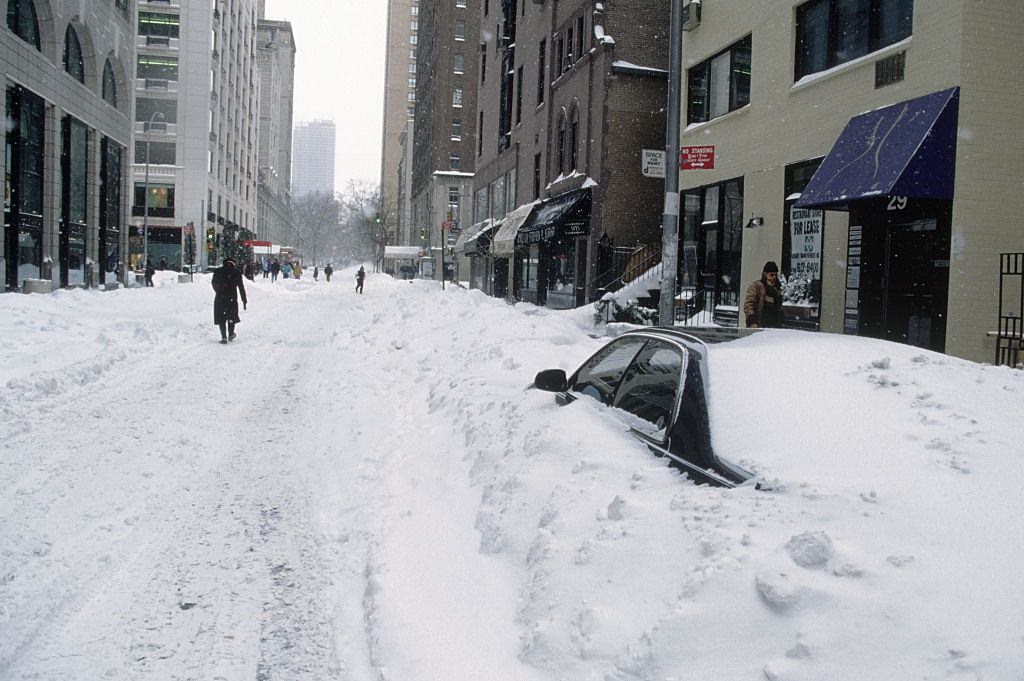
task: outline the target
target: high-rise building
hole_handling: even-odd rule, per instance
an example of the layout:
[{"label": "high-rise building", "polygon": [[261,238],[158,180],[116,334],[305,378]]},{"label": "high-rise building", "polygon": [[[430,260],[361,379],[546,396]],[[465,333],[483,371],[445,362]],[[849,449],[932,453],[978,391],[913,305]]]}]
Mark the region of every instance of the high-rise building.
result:
[{"label": "high-rise building", "polygon": [[150,2],[141,4],[138,14],[139,29],[135,89],[136,102],[134,155],[132,169],[132,234],[140,234],[144,222],[149,224],[148,244],[151,257],[165,257],[173,265],[188,260],[182,249],[182,227],[192,223],[200,246],[196,260],[200,266],[215,264],[224,253],[223,239],[231,241],[257,232],[257,140],[259,85],[256,57],[257,0],[214,0],[183,0],[174,4]]},{"label": "high-rise building", "polygon": [[258,164],[259,169],[258,200],[258,234],[260,239],[283,243],[293,233],[290,200],[294,73],[296,47],[290,23],[283,21],[272,21],[261,18],[258,22],[257,52],[261,86]]},{"label": "high-rise building", "polygon": [[[388,208],[384,213],[396,222],[384,227],[396,230],[398,243],[408,246],[411,215],[411,188],[403,185],[411,176],[409,172],[400,172],[400,165],[405,152],[401,140],[415,114],[417,71],[417,42],[419,38],[419,0],[389,0],[388,17],[382,145],[381,182],[382,204]],[[410,146],[411,154],[411,138],[407,136]]]},{"label": "high-rise building", "polygon": [[460,230],[469,227],[471,222],[477,100],[478,40],[480,33],[480,0],[421,0],[419,18],[418,68],[421,74],[417,80],[411,198],[414,229],[420,232],[416,245],[435,249],[437,260],[435,271],[440,271],[441,261],[450,262],[444,255]]},{"label": "high-rise building", "polygon": [[327,120],[316,120],[300,123],[295,127],[293,141],[292,178],[292,195],[297,198],[313,192],[323,192],[334,193],[335,157],[335,122]]},{"label": "high-rise building", "polygon": [[0,145],[0,166],[4,167],[4,226],[0,233],[0,290],[48,290],[53,288],[113,284],[127,247],[127,194],[125,180],[131,134],[130,78],[134,27],[126,0],[34,3],[27,0],[6,1],[7,21],[0,44],[0,75],[4,84],[5,144]]}]

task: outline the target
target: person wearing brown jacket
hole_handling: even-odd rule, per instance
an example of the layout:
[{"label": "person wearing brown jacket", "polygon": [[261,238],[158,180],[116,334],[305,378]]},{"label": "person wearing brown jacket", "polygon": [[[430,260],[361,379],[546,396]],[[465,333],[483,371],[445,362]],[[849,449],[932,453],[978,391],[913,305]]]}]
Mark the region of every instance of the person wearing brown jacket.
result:
[{"label": "person wearing brown jacket", "polygon": [[779,270],[777,264],[773,261],[768,261],[763,269],[761,278],[750,285],[747,289],[743,305],[746,324],[747,328],[777,328],[782,326],[782,293],[779,284]]}]

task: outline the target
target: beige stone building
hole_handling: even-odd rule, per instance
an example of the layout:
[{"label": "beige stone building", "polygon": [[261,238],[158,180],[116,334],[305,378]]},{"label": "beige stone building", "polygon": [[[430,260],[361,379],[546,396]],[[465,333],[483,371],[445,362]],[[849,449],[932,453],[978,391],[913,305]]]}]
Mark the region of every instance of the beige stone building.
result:
[{"label": "beige stone building", "polygon": [[1024,251],[1024,86],[1023,15],[1017,0],[809,0],[772,0],[751,13],[748,1],[705,2],[698,20],[694,10],[683,40],[683,114],[681,144],[689,149],[689,167],[681,173],[680,283],[701,296],[722,321],[735,315],[747,284],[757,279],[766,260],[777,261],[788,280],[785,315],[791,325],[904,342],[979,361],[993,361],[999,308],[1000,253]]},{"label": "beige stone building", "polygon": [[400,166],[406,153],[401,140],[415,114],[417,63],[417,42],[419,38],[419,0],[388,0],[388,15],[381,167],[382,204],[387,207],[384,213],[391,222],[385,226],[393,232],[397,231],[399,244],[407,245],[411,242],[411,190],[407,185],[411,178],[411,164],[407,163],[400,173]]}]

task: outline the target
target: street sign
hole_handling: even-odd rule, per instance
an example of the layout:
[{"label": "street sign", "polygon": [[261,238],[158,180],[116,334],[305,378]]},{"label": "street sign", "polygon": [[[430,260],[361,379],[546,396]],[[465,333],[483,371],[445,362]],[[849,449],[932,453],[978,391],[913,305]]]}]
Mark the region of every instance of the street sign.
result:
[{"label": "street sign", "polygon": [[451,229],[453,225],[453,221],[447,220],[446,220],[442,222],[442,229],[445,230],[449,230]]},{"label": "street sign", "polygon": [[665,178],[665,151],[661,150],[642,149],[642,173],[645,177],[660,178]]},{"label": "street sign", "polygon": [[243,242],[243,246],[252,247],[269,247],[273,245],[271,241],[267,241],[247,240]]},{"label": "street sign", "polygon": [[680,167],[684,170],[702,170],[715,168],[715,146],[683,146],[680,152]]}]

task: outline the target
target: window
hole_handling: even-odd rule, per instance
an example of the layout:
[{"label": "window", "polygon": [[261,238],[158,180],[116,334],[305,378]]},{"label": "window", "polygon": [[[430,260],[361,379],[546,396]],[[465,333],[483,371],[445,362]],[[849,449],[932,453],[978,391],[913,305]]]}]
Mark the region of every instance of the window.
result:
[{"label": "window", "polygon": [[450,159],[449,168],[452,170],[461,170],[461,161],[460,154],[452,152],[450,155]]},{"label": "window", "polygon": [[632,429],[659,441],[664,441],[675,413],[685,359],[683,353],[674,346],[659,340],[651,340],[636,357],[626,373],[611,405],[628,413],[627,423]]},{"label": "window", "polygon": [[[175,204],[175,185],[149,183],[148,192],[150,215],[154,209],[169,209],[172,217]],[[146,185],[143,183],[135,183],[135,191],[134,206],[141,207],[145,206],[144,201],[147,195],[146,190]]]},{"label": "window", "polygon": [[465,40],[466,34],[466,22],[460,19],[455,21],[454,30],[456,40],[461,41]]},{"label": "window", "polygon": [[505,189],[506,191],[504,175],[496,179],[490,186],[490,192],[491,204],[489,212],[490,217],[496,219],[502,218],[505,214],[504,209],[506,200]]},{"label": "window", "polygon": [[485,51],[481,55],[481,62],[480,71],[481,75],[480,80],[481,84],[486,83],[487,59],[487,55]]},{"label": "window", "polygon": [[135,144],[135,163],[143,164],[146,163],[147,146],[148,143],[149,163],[152,165],[174,165],[176,156],[175,153],[176,144],[172,142],[141,142],[137,141]]},{"label": "window", "polygon": [[[136,101],[136,112],[135,121],[149,123],[158,119],[162,116],[164,123],[176,123],[177,119],[177,101],[173,99],[158,99],[138,97]],[[158,128],[158,122],[153,125]],[[211,110],[210,114],[212,118],[213,113]],[[160,113],[160,117],[155,115]]]},{"label": "window", "polygon": [[612,399],[622,380],[627,368],[648,340],[641,337],[628,337],[607,345],[579,369],[576,375],[570,379],[571,391],[587,395],[607,405],[611,405]]},{"label": "window", "polygon": [[412,77],[408,78],[408,86],[409,88],[414,90],[416,87],[416,79],[415,77]]},{"label": "window", "polygon": [[179,38],[179,31],[180,19],[178,15],[139,11],[138,30],[139,35],[164,38]]},{"label": "window", "polygon": [[453,89],[452,103],[453,107],[461,108],[463,104],[463,88],[460,86],[455,86]]},{"label": "window", "polygon": [[488,202],[487,187],[479,189],[475,194],[474,199],[474,222],[478,223],[487,218],[487,210]]},{"label": "window", "polygon": [[482,156],[483,150],[483,142],[484,136],[483,132],[484,128],[484,118],[485,114],[483,110],[479,112],[479,117],[477,133],[477,152],[478,156]]},{"label": "window", "polygon": [[150,80],[178,81],[178,61],[176,57],[171,57],[140,55],[138,58],[138,67],[137,72],[138,78]]},{"label": "window", "polygon": [[558,151],[558,164],[557,168],[559,175],[564,174],[566,156],[565,152],[566,132],[566,119],[564,113],[559,118],[557,137]]},{"label": "window", "polygon": [[521,65],[517,71],[516,103],[515,117],[515,121],[517,125],[521,123],[522,117],[522,107],[523,97],[522,93],[523,87],[523,68]]},{"label": "window", "polygon": [[577,18],[576,23],[577,45],[576,51],[577,59],[581,59],[583,57],[584,47],[584,18],[582,15]]},{"label": "window", "polygon": [[102,88],[102,98],[110,105],[117,108],[118,104],[117,95],[117,87],[116,80],[112,66],[108,58],[104,66]]},{"label": "window", "polygon": [[409,102],[413,102],[413,104],[416,100],[416,95],[414,91],[411,91],[407,93],[407,101]]},{"label": "window", "polygon": [[798,7],[796,19],[796,44],[795,79],[831,68],[905,39],[912,34],[913,0],[814,0]]},{"label": "window", "polygon": [[418,20],[413,18],[410,22],[410,30],[414,32],[419,30],[418,29]]},{"label": "window", "polygon": [[537,153],[534,157],[533,180],[533,199],[537,201],[540,197],[542,174],[542,157],[541,153]]},{"label": "window", "polygon": [[81,47],[75,31],[70,24],[66,29],[63,62],[64,70],[72,76],[77,81],[84,84],[85,80],[84,63]]},{"label": "window", "polygon": [[578,167],[578,148],[579,144],[578,135],[579,119],[578,108],[574,106],[571,116],[569,132],[569,145],[570,143],[569,156],[570,170],[576,170]]},{"label": "window", "polygon": [[467,0],[455,0],[455,6],[458,8],[466,8],[467,6]]},{"label": "window", "polygon": [[462,123],[461,119],[453,119],[452,124],[452,128],[451,137],[452,141],[461,141],[462,135]]},{"label": "window", "polygon": [[449,207],[458,210],[460,203],[460,188],[457,186],[448,186],[448,201]]},{"label": "window", "polygon": [[707,121],[747,105],[750,99],[751,51],[751,36],[747,37],[711,58],[691,68],[688,73],[688,83],[687,118],[688,124]]},{"label": "window", "polygon": [[41,50],[41,44],[38,23],[33,0],[9,0],[7,8],[7,27],[20,38],[33,46],[38,50]]},{"label": "window", "polygon": [[453,56],[453,72],[456,74],[463,74],[465,70],[465,58],[463,54],[458,53]]},{"label": "window", "polygon": [[121,168],[122,148],[111,140],[104,137],[101,143],[101,151],[100,222],[98,238],[101,261],[101,284],[105,279],[105,274],[115,272],[120,258],[121,198]]},{"label": "window", "polygon": [[505,177],[506,193],[506,200],[505,213],[513,211],[517,205],[517,183],[516,170],[512,169],[507,172]]},{"label": "window", "polygon": [[419,7],[418,5],[415,5],[411,6],[410,11],[412,16],[418,16],[419,14]]},{"label": "window", "polygon": [[409,67],[408,69],[410,74],[416,74],[417,70],[417,66],[416,62],[411,62],[409,63]]},{"label": "window", "polygon": [[412,45],[416,45],[418,41],[418,37],[417,34],[411,34],[409,39],[409,43]]},{"label": "window", "polygon": [[537,106],[543,105],[545,93],[546,69],[545,58],[546,60],[546,39],[542,39],[539,44],[537,82]]}]

